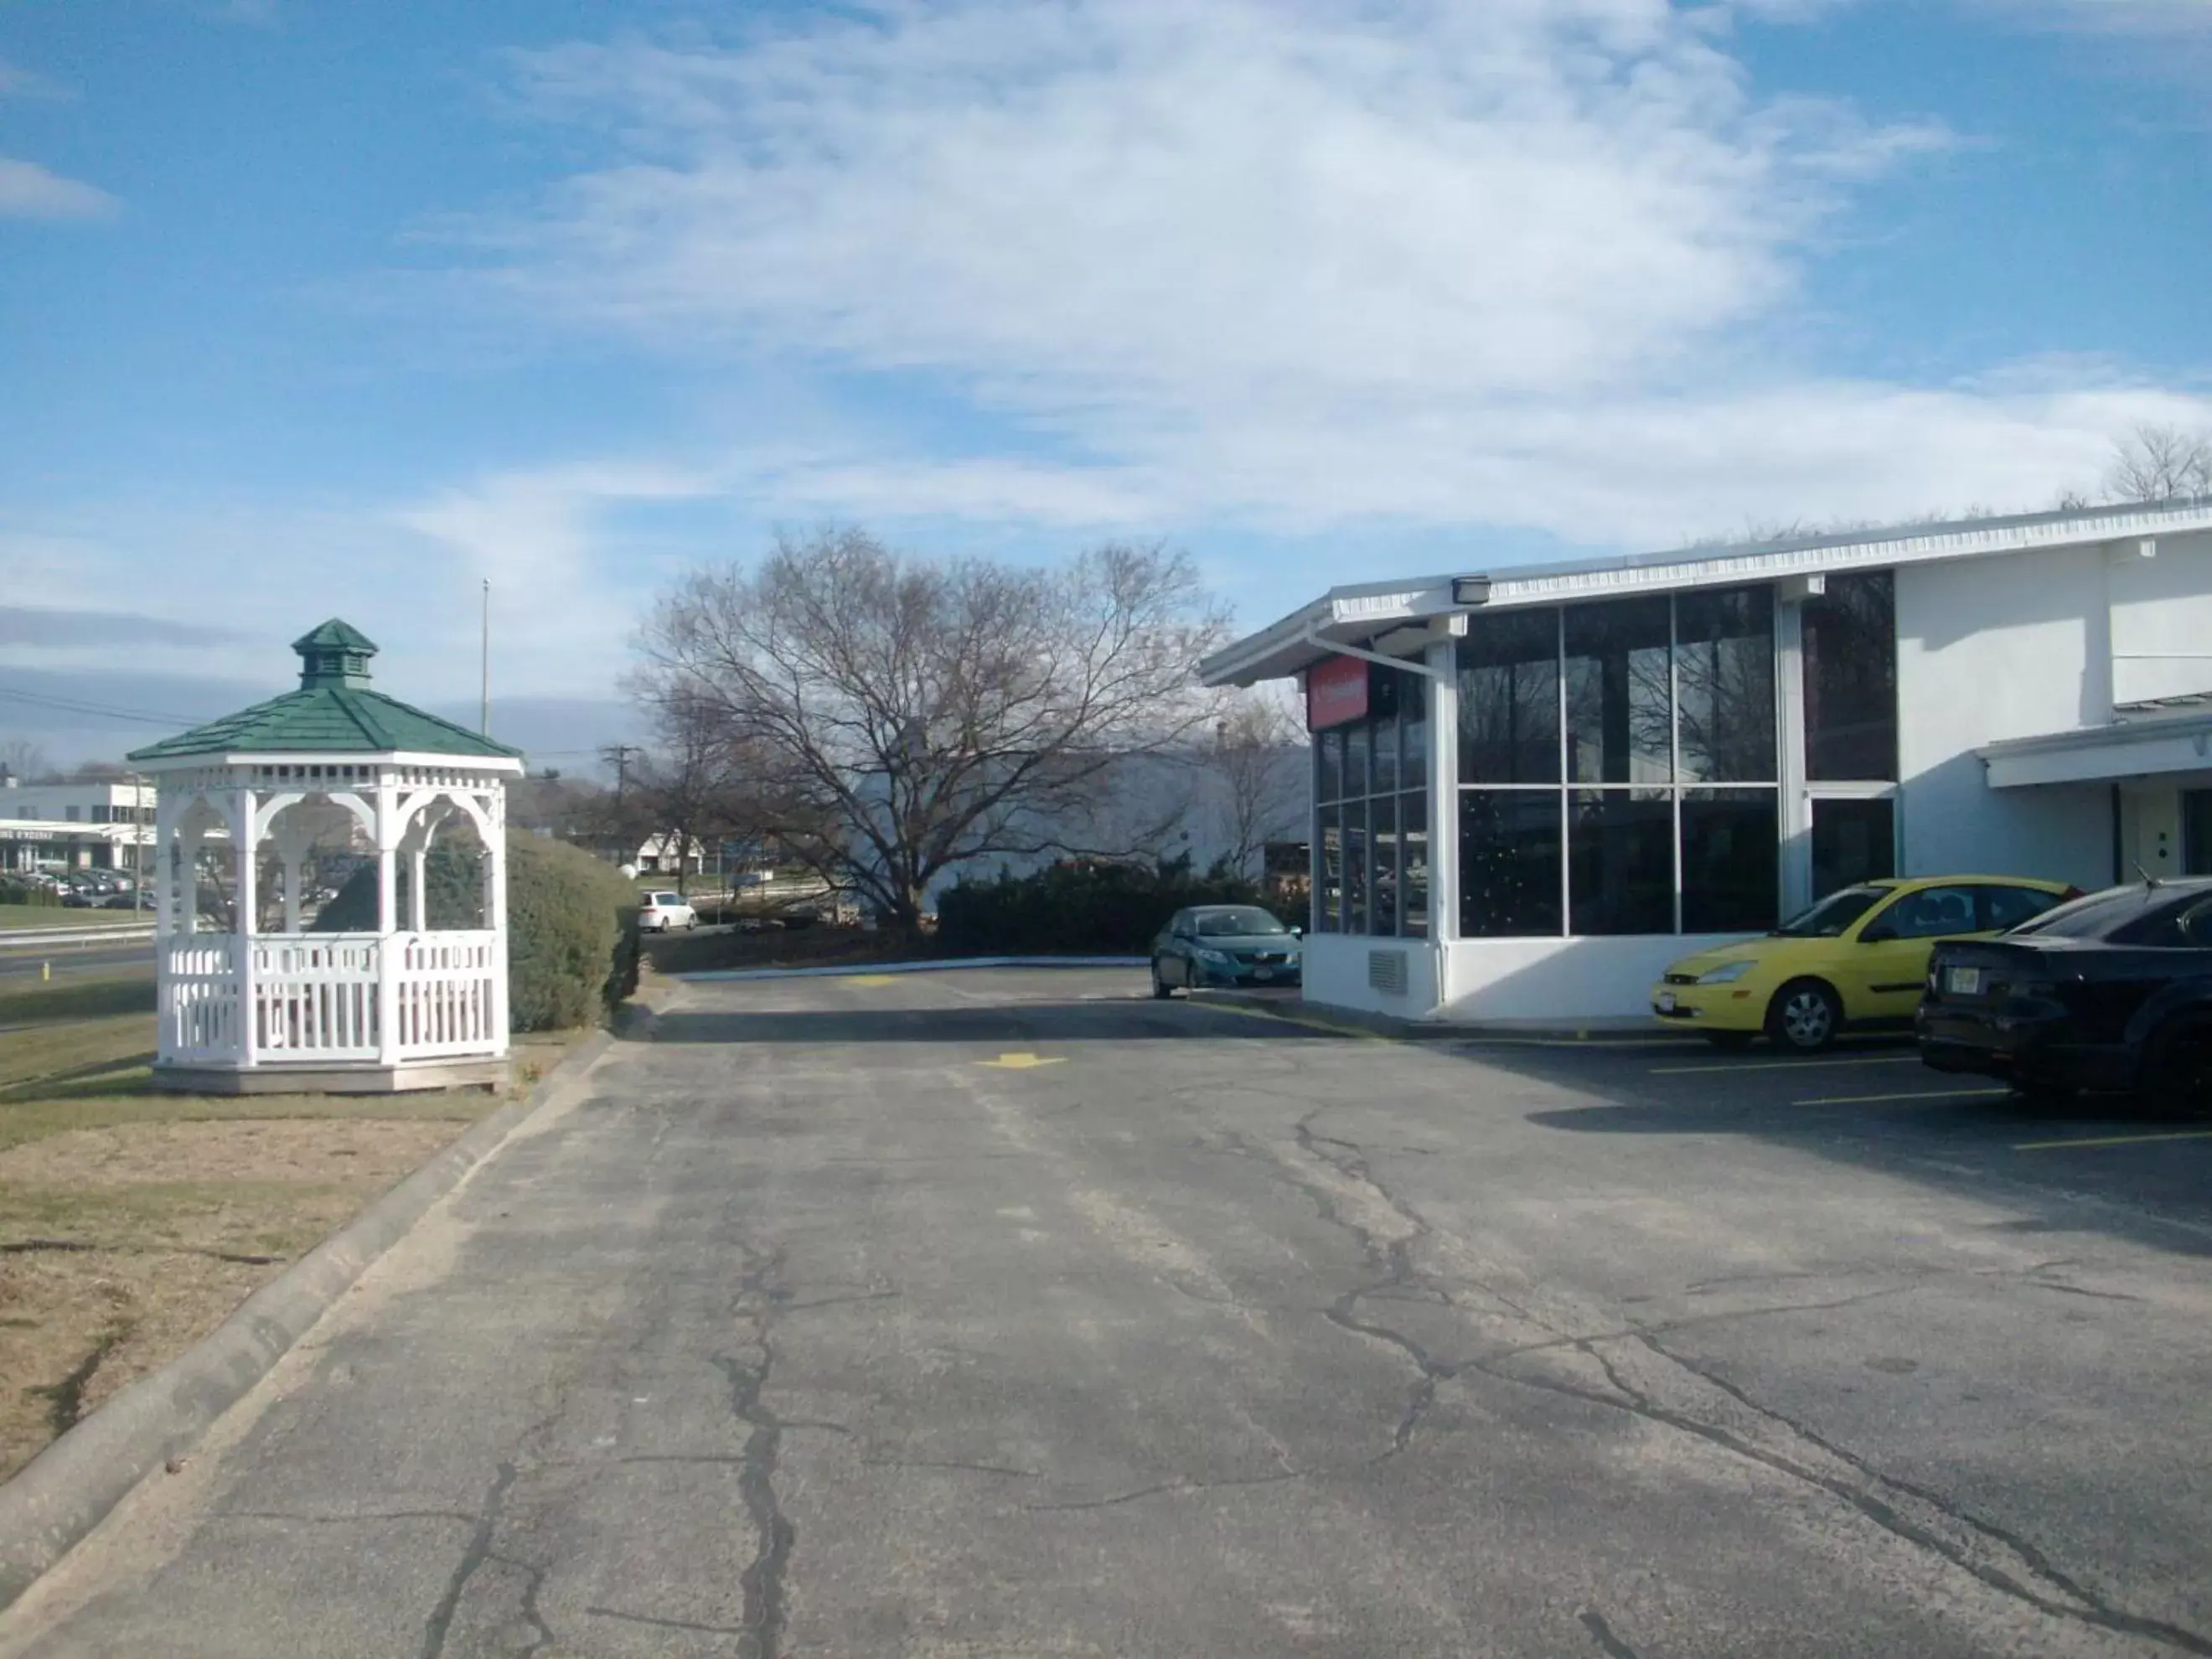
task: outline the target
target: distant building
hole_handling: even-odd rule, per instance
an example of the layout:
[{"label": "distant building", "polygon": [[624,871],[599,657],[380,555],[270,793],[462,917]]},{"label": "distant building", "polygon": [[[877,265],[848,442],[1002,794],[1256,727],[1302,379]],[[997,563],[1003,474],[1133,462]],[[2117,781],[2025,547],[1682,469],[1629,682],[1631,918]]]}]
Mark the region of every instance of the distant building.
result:
[{"label": "distant building", "polygon": [[139,848],[151,845],[156,792],[151,781],[112,779],[81,782],[26,784],[0,775],[0,873],[90,868],[137,869]]},{"label": "distant building", "polygon": [[[1680,956],[1770,928],[1842,885],[1893,876],[2019,874],[2094,887],[2136,878],[2212,872],[2212,500],[1983,520],[1338,587],[1216,654],[1202,668],[1208,684],[1247,686],[1296,677],[1305,689],[1317,796],[1310,819],[1311,905],[1304,984],[1313,1000],[1419,1018],[1553,1018],[1650,1013],[1653,981]],[[1880,988],[1909,1015],[1918,984]]]}]

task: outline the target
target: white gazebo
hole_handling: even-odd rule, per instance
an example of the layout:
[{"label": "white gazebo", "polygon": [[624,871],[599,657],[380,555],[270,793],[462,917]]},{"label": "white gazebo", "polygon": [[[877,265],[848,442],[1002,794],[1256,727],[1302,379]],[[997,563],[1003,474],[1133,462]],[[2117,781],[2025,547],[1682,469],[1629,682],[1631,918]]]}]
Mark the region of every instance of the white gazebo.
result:
[{"label": "white gazebo", "polygon": [[[302,663],[298,690],[131,754],[130,762],[157,781],[155,872],[159,1028],[155,1079],[165,1088],[219,1092],[383,1092],[505,1081],[508,1027],[503,786],[524,769],[519,751],[368,689],[374,643],[336,619],[295,642]],[[458,837],[465,823],[481,845],[471,926],[434,927],[428,860],[441,833]],[[357,828],[354,916],[336,904],[337,931],[309,884],[317,872],[317,817]],[[228,926],[202,916],[202,854],[233,848]],[[365,868],[374,853],[375,905],[367,905]],[[263,890],[264,848],[274,887]]]}]

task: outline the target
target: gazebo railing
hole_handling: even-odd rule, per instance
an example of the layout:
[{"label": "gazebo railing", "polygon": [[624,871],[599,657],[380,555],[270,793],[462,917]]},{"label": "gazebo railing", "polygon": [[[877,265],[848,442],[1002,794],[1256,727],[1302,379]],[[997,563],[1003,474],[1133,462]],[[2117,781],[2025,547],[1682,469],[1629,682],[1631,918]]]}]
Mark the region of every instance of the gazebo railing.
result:
[{"label": "gazebo railing", "polygon": [[325,1060],[376,1060],[380,1052],[378,1008],[380,938],[373,934],[256,936],[252,944],[255,1039],[259,1057],[273,1061],[291,1059]]},{"label": "gazebo railing", "polygon": [[[248,1018],[255,1063],[399,1061],[501,1052],[499,934],[489,929],[377,936],[368,933],[256,935],[244,945],[229,935],[182,933],[161,941],[164,961],[160,1048],[165,1063],[236,1064],[246,1061]],[[395,951],[392,1003],[395,1045],[387,1051],[383,1019],[384,951]]]}]

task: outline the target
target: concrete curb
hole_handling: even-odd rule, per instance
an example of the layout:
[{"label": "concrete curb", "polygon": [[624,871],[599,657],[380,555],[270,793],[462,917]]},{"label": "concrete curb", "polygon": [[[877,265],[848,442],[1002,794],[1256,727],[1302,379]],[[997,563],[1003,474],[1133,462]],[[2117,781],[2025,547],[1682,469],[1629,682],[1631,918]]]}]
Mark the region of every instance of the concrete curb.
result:
[{"label": "concrete curb", "polygon": [[221,1415],[249,1391],[373,1264],[567,1084],[601,1056],[615,1039],[602,1031],[570,1053],[526,1095],[484,1118],[240,1305],[216,1331],[155,1372],[133,1382],[46,1449],[0,1488],[0,1610],[12,1604],[147,1477],[191,1450]]},{"label": "concrete curb", "polygon": [[812,977],[854,976],[998,968],[1127,968],[1148,966],[1148,957],[993,957],[757,969],[706,969],[665,975],[680,982],[721,982]]},{"label": "concrete curb", "polygon": [[1638,1021],[1590,1020],[1575,1023],[1450,1023],[1413,1020],[1369,1012],[1334,1007],[1310,1008],[1305,1002],[1250,992],[1207,989],[1200,994],[1205,1002],[1267,1015],[1290,1023],[1343,1033],[1419,1042],[1452,1042],[1642,1046],[1680,1046],[1701,1042],[1695,1034],[1644,1028]]}]

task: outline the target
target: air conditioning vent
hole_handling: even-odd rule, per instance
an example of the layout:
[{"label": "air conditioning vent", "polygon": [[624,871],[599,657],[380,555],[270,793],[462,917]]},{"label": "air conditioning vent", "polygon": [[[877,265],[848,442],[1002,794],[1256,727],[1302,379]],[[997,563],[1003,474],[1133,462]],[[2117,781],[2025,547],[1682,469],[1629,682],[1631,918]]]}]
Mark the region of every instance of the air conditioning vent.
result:
[{"label": "air conditioning vent", "polygon": [[1376,950],[1370,951],[1368,958],[1368,984],[1371,989],[1395,995],[1405,995],[1407,982],[1407,954],[1403,950]]}]

